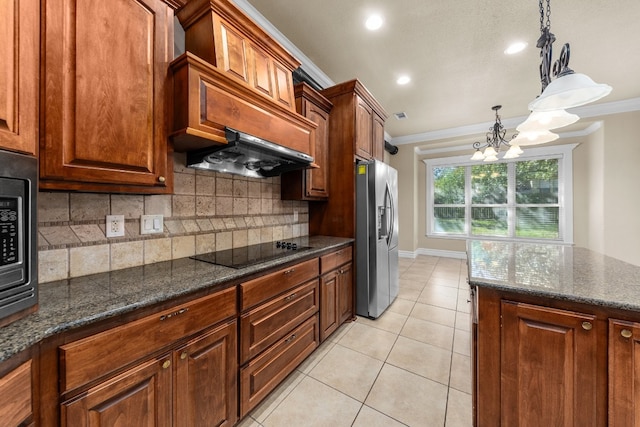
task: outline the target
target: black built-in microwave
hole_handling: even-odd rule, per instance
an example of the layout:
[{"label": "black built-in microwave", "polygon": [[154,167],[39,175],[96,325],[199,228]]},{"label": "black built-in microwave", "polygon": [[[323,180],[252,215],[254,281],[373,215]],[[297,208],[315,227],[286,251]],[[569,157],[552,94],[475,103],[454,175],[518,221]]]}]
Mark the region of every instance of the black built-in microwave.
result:
[{"label": "black built-in microwave", "polygon": [[0,326],[36,309],[38,300],[37,283],[37,214],[37,183],[38,165],[35,157],[0,150]]}]

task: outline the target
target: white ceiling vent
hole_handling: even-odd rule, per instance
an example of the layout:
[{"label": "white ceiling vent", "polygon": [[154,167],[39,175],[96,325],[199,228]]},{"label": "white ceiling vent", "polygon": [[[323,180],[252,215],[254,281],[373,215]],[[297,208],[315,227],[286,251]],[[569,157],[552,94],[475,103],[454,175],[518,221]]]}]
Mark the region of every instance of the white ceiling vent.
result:
[{"label": "white ceiling vent", "polygon": [[407,114],[404,112],[396,112],[398,113],[394,113],[394,115],[397,120],[403,120],[408,118]]}]

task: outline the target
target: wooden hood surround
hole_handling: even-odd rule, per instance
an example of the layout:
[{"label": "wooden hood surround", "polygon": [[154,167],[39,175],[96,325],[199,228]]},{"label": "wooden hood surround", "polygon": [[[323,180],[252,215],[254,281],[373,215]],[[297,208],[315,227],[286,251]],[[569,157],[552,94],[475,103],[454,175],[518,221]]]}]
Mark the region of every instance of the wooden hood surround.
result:
[{"label": "wooden hood surround", "polygon": [[174,111],[172,140],[176,151],[187,151],[219,144],[226,144],[225,127],[229,127],[305,153],[310,153],[315,130],[317,125],[296,112],[292,78],[292,72],[301,64],[249,18],[239,10],[228,0],[191,0],[176,14],[185,30],[185,41],[186,53],[175,59],[171,65],[174,75]]}]

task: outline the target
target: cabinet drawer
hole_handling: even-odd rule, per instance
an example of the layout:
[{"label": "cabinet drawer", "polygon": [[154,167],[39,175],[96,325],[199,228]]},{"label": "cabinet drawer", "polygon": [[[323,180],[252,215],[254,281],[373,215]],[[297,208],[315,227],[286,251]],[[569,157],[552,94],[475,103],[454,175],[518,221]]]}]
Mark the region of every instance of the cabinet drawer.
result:
[{"label": "cabinet drawer", "polygon": [[318,259],[316,258],[277,271],[247,282],[241,284],[241,310],[245,310],[255,306],[273,297],[289,290],[293,287],[317,277],[318,275]]},{"label": "cabinet drawer", "polygon": [[313,314],[317,313],[319,308],[318,279],[315,279],[259,306],[249,312],[242,315],[241,322],[241,365],[258,354],[276,341],[283,337],[296,326]]},{"label": "cabinet drawer", "polygon": [[352,247],[350,246],[323,256],[320,259],[321,270],[321,274],[324,274],[336,268],[341,265],[346,263],[352,260]]},{"label": "cabinet drawer", "polygon": [[211,295],[207,296],[135,321],[77,341],[60,347],[61,367],[61,392],[66,392],[117,370],[182,338],[190,335],[236,314],[236,288],[230,288]]},{"label": "cabinet drawer", "polygon": [[11,426],[18,425],[27,419],[32,413],[31,363],[30,359],[0,379],[0,418],[2,421],[2,425]]},{"label": "cabinet drawer", "polygon": [[240,417],[244,416],[252,409],[306,358],[318,345],[319,337],[317,315],[314,315],[301,325],[249,363],[246,367],[242,368],[240,373],[241,389]]}]

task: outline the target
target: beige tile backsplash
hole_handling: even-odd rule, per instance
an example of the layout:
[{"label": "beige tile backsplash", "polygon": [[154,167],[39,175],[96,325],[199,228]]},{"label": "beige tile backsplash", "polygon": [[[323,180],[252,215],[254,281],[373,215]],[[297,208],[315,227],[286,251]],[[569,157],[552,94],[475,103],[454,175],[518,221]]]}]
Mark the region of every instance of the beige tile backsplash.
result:
[{"label": "beige tile backsplash", "polygon": [[[42,283],[191,256],[195,254],[308,235],[308,206],[307,202],[280,201],[280,178],[256,179],[184,168],[184,155],[177,154],[175,160],[174,195],[136,195],[48,192],[39,192],[39,281]],[[140,221],[141,214],[162,214],[164,218],[164,233],[155,235],[140,235]],[[125,237],[105,238],[105,215],[125,215]],[[294,210],[298,212],[298,222],[293,222]]]}]

